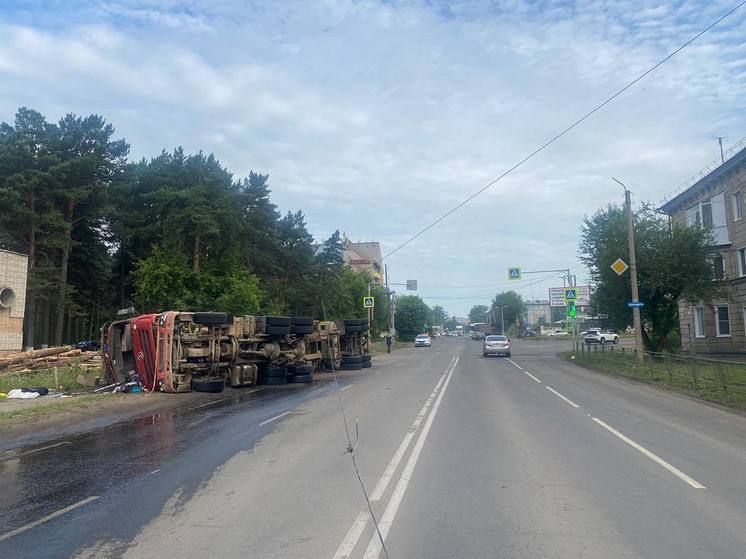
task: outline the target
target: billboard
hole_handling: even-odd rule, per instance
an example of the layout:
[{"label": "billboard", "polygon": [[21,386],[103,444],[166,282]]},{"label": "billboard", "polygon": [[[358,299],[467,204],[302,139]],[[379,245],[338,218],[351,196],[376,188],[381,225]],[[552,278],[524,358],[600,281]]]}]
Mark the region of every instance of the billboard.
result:
[{"label": "billboard", "polygon": [[[551,307],[565,307],[565,287],[549,288],[549,299]],[[590,305],[590,295],[591,293],[590,286],[576,286],[576,298],[575,303],[577,307],[584,307]]]}]

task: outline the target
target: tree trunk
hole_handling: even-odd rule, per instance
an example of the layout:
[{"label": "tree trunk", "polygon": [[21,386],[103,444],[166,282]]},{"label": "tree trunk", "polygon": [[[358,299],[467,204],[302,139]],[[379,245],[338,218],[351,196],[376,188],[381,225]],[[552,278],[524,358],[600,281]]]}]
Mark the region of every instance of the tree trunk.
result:
[{"label": "tree trunk", "polygon": [[194,237],[193,263],[193,271],[198,274],[200,267],[200,241],[201,241],[199,233],[196,233]]},{"label": "tree trunk", "polygon": [[71,334],[72,330],[71,328],[73,319],[72,316],[72,307],[69,303],[67,306],[67,319],[66,326],[65,343],[71,343],[72,339],[71,338]]},{"label": "tree trunk", "polygon": [[50,338],[51,316],[51,304],[48,296],[44,298],[43,310],[42,331],[42,335],[41,344],[45,346],[49,345]]},{"label": "tree trunk", "polygon": [[71,248],[72,226],[75,203],[72,199],[67,201],[66,216],[65,215],[66,222],[63,243],[61,253],[60,272],[58,282],[56,309],[56,323],[53,341],[55,345],[61,345],[63,334],[65,318],[65,306],[67,295],[67,281],[69,257]]},{"label": "tree trunk", "polygon": [[35,264],[36,260],[36,234],[37,228],[35,207],[36,205],[36,198],[33,190],[29,193],[28,206],[30,218],[28,233],[28,259],[27,280],[26,303],[24,318],[24,348],[33,350],[34,344],[35,316],[36,308]]},{"label": "tree trunk", "polygon": [[126,304],[125,299],[125,264],[124,259],[125,251],[124,253],[123,242],[120,251],[120,308],[125,308]]}]

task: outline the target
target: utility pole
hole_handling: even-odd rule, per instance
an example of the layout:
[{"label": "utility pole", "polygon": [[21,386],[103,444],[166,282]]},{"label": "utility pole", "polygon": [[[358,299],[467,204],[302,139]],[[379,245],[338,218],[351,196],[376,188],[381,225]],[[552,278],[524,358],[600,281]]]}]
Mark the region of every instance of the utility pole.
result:
[{"label": "utility pole", "polygon": [[724,159],[723,142],[723,137],[718,137],[719,144],[721,156],[721,163],[724,163]]},{"label": "utility pole", "polygon": [[[628,232],[628,238],[630,265],[631,293],[633,302],[639,302],[639,297],[634,235],[631,201],[631,193],[624,184],[612,177],[612,179],[623,187],[625,192],[625,199],[626,217]],[[644,362],[644,350],[642,338],[642,330],[640,308],[636,306],[633,309],[633,324],[635,332],[635,343],[638,360],[642,363]]]},{"label": "utility pole", "polygon": [[501,334],[504,335],[505,335],[504,330],[504,306],[500,306],[501,312]]}]

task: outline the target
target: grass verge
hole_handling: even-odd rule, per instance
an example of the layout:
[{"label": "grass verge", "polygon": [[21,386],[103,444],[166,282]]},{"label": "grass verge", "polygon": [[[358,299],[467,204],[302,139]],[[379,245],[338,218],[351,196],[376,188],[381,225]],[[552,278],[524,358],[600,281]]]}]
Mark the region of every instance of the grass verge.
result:
[{"label": "grass verge", "polygon": [[7,393],[10,389],[25,387],[44,387],[62,392],[66,392],[88,387],[78,384],[77,379],[78,375],[82,374],[98,376],[100,373],[100,369],[85,369],[74,365],[72,366],[58,367],[56,379],[55,374],[53,369],[43,369],[23,374],[3,373],[0,377],[0,392]]},{"label": "grass verge", "polygon": [[[742,410],[746,409],[746,364],[669,354],[645,354],[644,362],[640,363],[632,351],[604,350],[586,350],[577,355],[572,362],[582,366],[604,372],[623,376],[713,402]],[[572,352],[564,352],[563,357],[570,360]]]},{"label": "grass verge", "polygon": [[85,410],[90,408],[92,404],[105,401],[112,395],[107,393],[105,394],[96,394],[84,395],[67,398],[55,398],[53,402],[43,404],[39,405],[34,402],[29,402],[30,405],[6,411],[0,411],[0,427],[11,424],[32,419],[37,419],[51,416],[64,411],[70,411]]}]

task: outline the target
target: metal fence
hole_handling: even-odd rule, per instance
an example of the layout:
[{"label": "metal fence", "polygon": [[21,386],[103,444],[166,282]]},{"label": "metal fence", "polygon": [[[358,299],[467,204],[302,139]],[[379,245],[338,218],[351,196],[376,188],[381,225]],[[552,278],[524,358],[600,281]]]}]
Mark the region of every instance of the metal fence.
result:
[{"label": "metal fence", "polygon": [[644,352],[642,362],[638,361],[637,350],[609,345],[604,345],[577,343],[574,352],[576,360],[599,369],[644,381],[669,387],[692,394],[711,401],[746,408],[746,363],[742,363],[677,354]]}]

